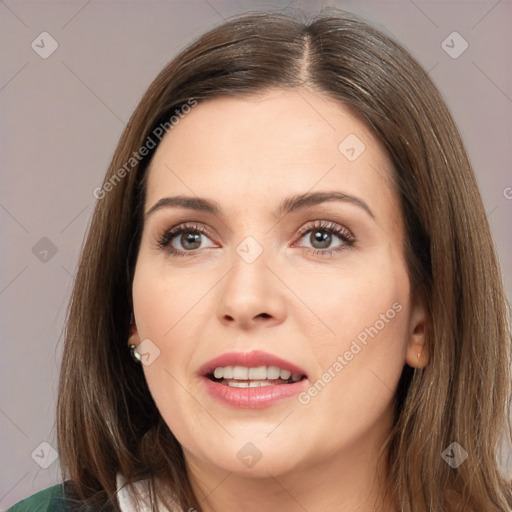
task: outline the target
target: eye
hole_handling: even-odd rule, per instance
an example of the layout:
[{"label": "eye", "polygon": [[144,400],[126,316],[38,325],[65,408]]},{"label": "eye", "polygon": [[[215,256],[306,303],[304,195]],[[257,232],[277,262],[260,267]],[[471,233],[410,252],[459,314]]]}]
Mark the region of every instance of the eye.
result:
[{"label": "eye", "polygon": [[159,238],[157,244],[159,248],[168,252],[172,255],[179,256],[192,256],[196,250],[208,247],[216,247],[213,243],[209,245],[202,245],[209,237],[208,231],[200,225],[184,223],[174,227],[164,232]]},{"label": "eye", "polygon": [[[309,244],[309,248],[313,250],[314,254],[328,256],[351,247],[355,244],[355,238],[349,230],[339,225],[329,221],[316,221],[313,225],[307,226],[300,230],[301,237],[299,241],[294,243],[294,246],[304,239]],[[332,244],[336,242],[336,238],[341,242],[333,247]]]},{"label": "eye", "polygon": [[[305,247],[299,242],[304,239],[309,245],[304,248],[312,250],[315,255],[330,256],[337,252],[352,247],[355,243],[355,238],[349,230],[335,223],[328,221],[317,221],[312,225],[306,226],[299,231],[301,238],[291,246]],[[193,223],[183,223],[164,232],[158,239],[157,244],[158,248],[167,252],[172,256],[194,256],[198,254],[197,250],[217,246],[211,241],[209,232],[203,226]]]}]

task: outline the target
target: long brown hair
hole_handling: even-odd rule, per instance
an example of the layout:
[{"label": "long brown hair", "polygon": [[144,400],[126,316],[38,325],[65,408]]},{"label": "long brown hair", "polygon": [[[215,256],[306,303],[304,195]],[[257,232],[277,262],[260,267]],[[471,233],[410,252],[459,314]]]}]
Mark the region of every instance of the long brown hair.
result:
[{"label": "long brown hair", "polygon": [[[507,303],[486,215],[463,143],[451,115],[433,82],[406,50],[384,34],[343,11],[334,10],[309,20],[298,14],[254,13],[231,19],[197,39],[165,67],[142,98],[121,137],[102,186],[82,252],[68,314],[57,409],[57,435],[63,477],[71,479],[76,497],[97,508],[116,509],[116,473],[121,472],[129,482],[148,477],[158,495],[166,494],[157,484],[162,481],[184,509],[202,509],[189,484],[181,447],[161,417],[150,394],[141,368],[131,360],[127,346],[131,305],[131,287],[141,234],[146,171],[154,149],[135,162],[129,159],[147,143],[149,137],[187,103],[220,96],[246,96],[274,88],[304,87],[350,106],[379,138],[394,164],[393,184],[400,198],[406,233],[405,253],[412,287],[424,298],[428,313],[428,364],[422,371],[405,367],[396,395],[396,421],[385,450],[391,493],[403,512],[470,510],[507,512],[512,508],[511,484],[499,470],[497,459],[502,432],[510,433],[511,341]],[[461,445],[470,456],[457,468],[450,467],[440,455],[453,441]]]}]

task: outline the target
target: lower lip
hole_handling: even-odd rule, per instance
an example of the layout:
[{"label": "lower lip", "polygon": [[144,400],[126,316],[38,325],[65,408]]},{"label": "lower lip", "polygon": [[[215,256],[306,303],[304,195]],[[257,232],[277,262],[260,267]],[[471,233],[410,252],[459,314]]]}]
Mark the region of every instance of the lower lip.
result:
[{"label": "lower lip", "polygon": [[233,387],[213,381],[206,377],[202,378],[208,393],[214,398],[224,404],[235,408],[248,409],[263,408],[271,406],[284,399],[297,395],[307,387],[307,379],[288,384],[282,384],[257,387],[249,387],[245,388]]}]

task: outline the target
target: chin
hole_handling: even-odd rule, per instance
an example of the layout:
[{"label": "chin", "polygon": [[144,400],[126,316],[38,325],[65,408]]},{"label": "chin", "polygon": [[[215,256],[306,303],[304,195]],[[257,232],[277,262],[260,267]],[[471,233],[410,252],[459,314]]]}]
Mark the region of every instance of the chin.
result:
[{"label": "chin", "polygon": [[294,436],[286,436],[287,442],[283,442],[282,435],[273,440],[268,438],[267,433],[259,432],[256,436],[252,429],[248,429],[248,436],[241,435],[234,438],[219,440],[214,440],[203,446],[198,446],[192,450],[186,449],[196,463],[202,466],[205,462],[221,471],[257,478],[267,478],[285,474],[296,470],[305,463],[305,454],[300,454],[301,443],[299,438]]}]

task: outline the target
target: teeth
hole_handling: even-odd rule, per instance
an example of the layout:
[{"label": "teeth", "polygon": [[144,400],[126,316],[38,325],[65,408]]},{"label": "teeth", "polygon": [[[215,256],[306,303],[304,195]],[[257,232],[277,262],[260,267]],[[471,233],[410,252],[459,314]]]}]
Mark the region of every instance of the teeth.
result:
[{"label": "teeth", "polygon": [[272,367],[272,366],[267,368],[267,379],[274,380],[279,379],[280,375],[280,369],[277,367]]},{"label": "teeth", "polygon": [[262,380],[258,381],[253,381],[249,382],[249,387],[262,387],[271,385],[271,383],[265,380]]},{"label": "teeth", "polygon": [[262,366],[254,368],[249,368],[248,373],[248,378],[251,380],[265,380],[267,377],[267,371],[266,366]]},{"label": "teeth", "polygon": [[[241,366],[229,366],[225,367],[218,367],[214,369],[213,374],[216,379],[224,379],[232,381],[260,381],[283,379],[281,380],[290,380],[294,382],[301,380],[302,376],[301,374],[292,374],[290,371],[281,369],[273,366],[262,366],[250,368]],[[246,387],[244,382],[234,383],[233,386]],[[257,387],[257,386],[250,383],[250,387]]]},{"label": "teeth", "polygon": [[229,381],[228,385],[229,385],[233,387],[237,387],[244,388],[249,387],[249,383],[245,381],[243,382]]},{"label": "teeth", "polygon": [[249,387],[253,388],[258,387],[270,386],[271,384],[270,382],[263,380],[253,381],[247,382],[249,381],[242,381],[230,380],[225,382],[228,386],[234,387],[245,388]]},{"label": "teeth", "polygon": [[291,376],[291,372],[286,370],[280,370],[280,378],[284,380],[288,380]]},{"label": "teeth", "polygon": [[239,366],[235,366],[233,372],[233,378],[237,380],[247,380],[249,377],[249,369],[246,367]]}]

